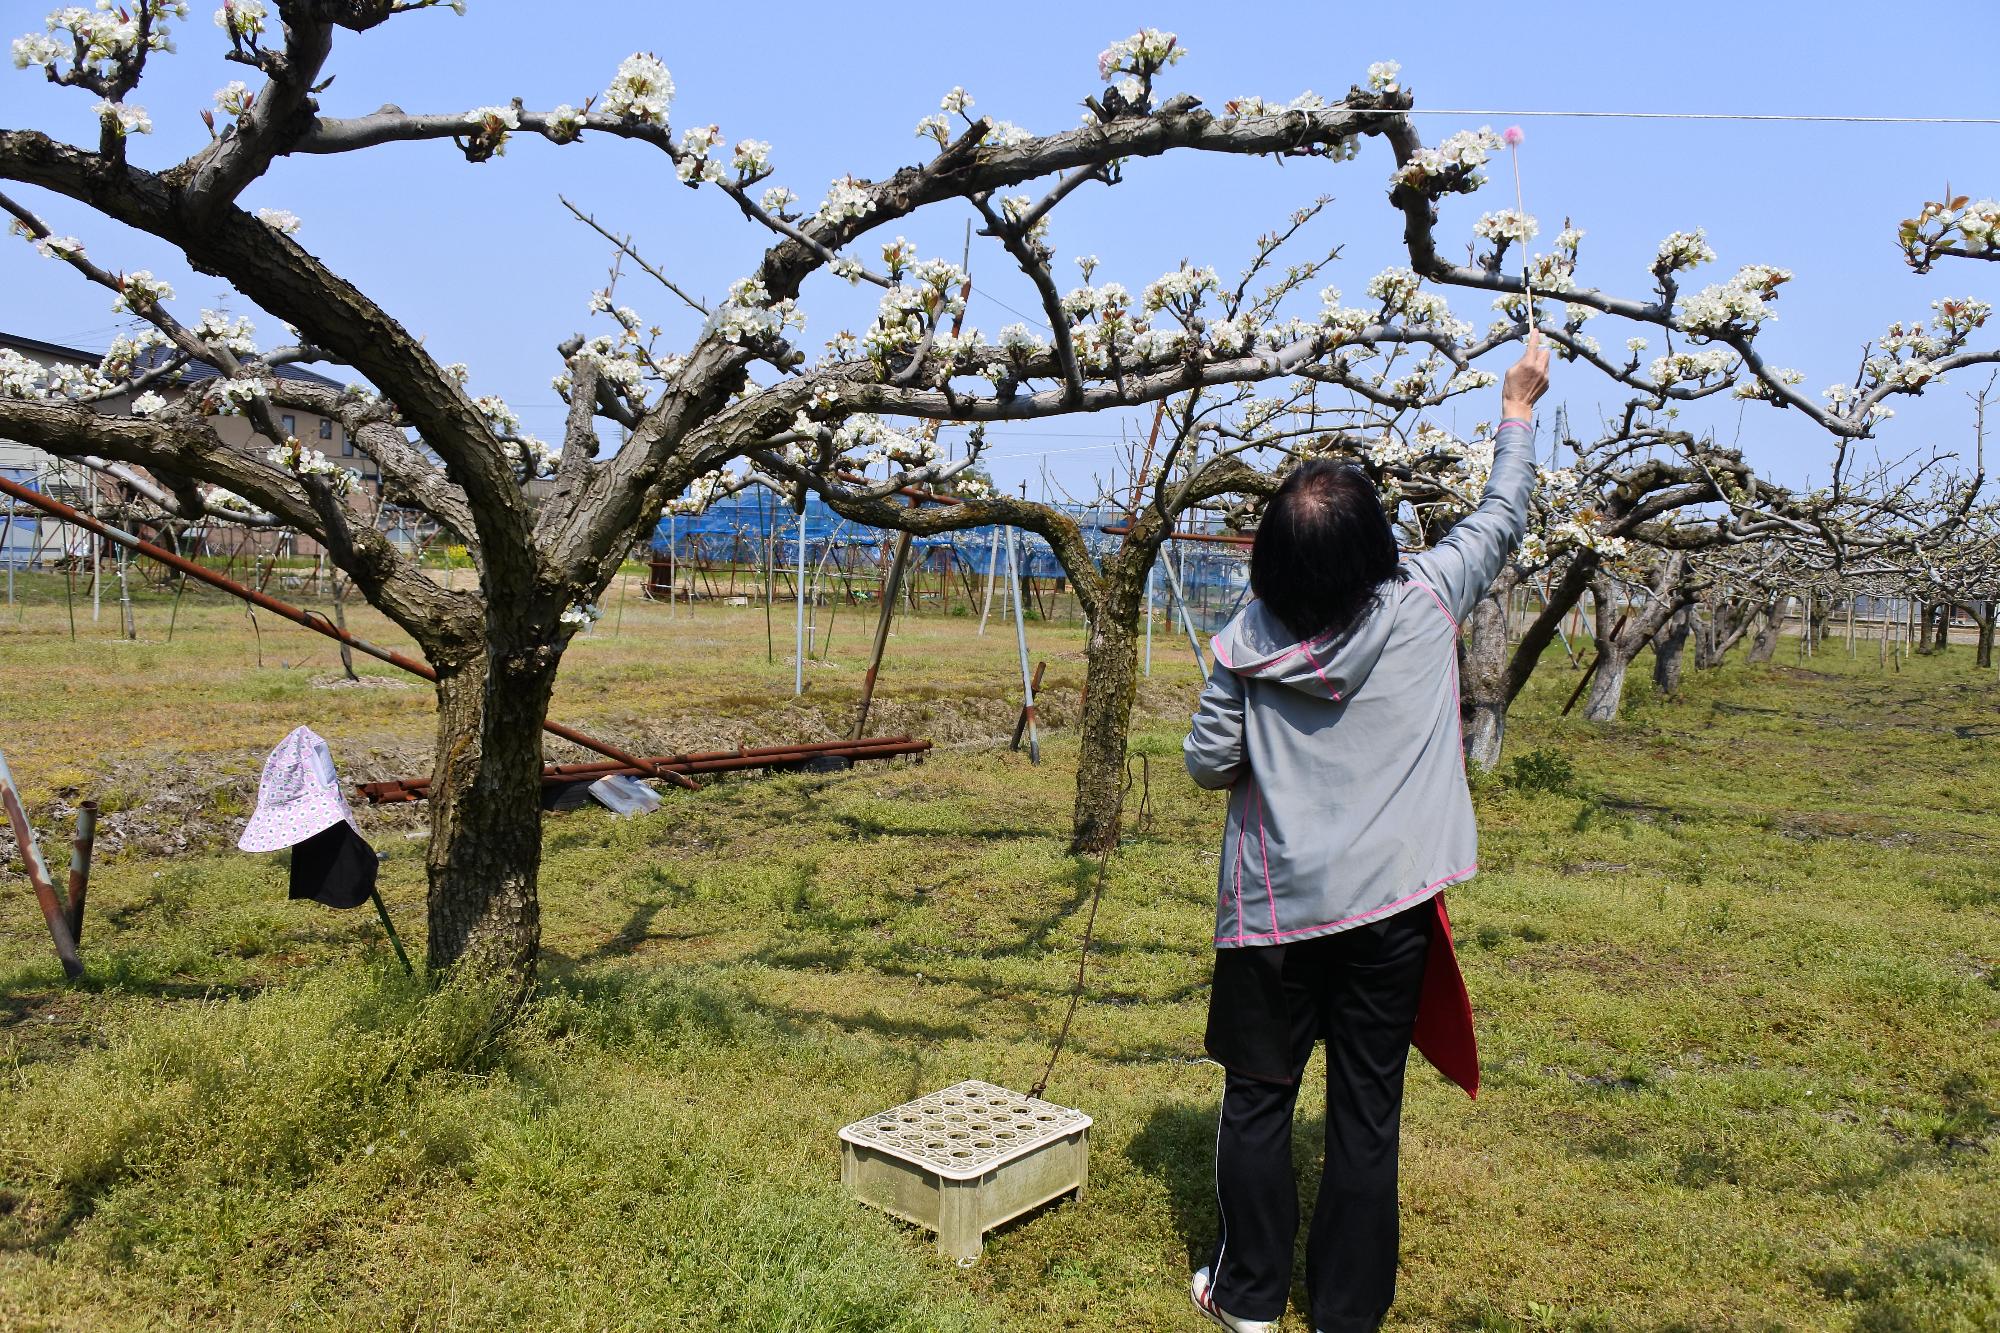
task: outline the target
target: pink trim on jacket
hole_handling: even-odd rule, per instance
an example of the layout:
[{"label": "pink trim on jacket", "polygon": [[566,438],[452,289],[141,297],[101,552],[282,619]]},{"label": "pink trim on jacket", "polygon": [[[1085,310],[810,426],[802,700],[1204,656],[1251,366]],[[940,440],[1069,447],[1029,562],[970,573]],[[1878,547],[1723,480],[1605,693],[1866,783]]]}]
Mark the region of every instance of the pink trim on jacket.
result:
[{"label": "pink trim on jacket", "polygon": [[[1265,880],[1273,934],[1278,932],[1278,920],[1275,903],[1275,892],[1270,873],[1268,861],[1268,850],[1261,804],[1261,791],[1253,783],[1253,795],[1257,801],[1257,814],[1261,861]],[[1243,928],[1239,915],[1239,929]]]},{"label": "pink trim on jacket", "polygon": [[[1476,862],[1472,865],[1451,873],[1381,907],[1371,909],[1337,921],[1306,926],[1280,932],[1249,934],[1240,933],[1231,937],[1218,937],[1214,942],[1219,945],[1244,943],[1253,940],[1272,942],[1364,922],[1368,919],[1390,913],[1424,896],[1474,874],[1478,867]],[[1239,908],[1239,931],[1241,921]]]}]

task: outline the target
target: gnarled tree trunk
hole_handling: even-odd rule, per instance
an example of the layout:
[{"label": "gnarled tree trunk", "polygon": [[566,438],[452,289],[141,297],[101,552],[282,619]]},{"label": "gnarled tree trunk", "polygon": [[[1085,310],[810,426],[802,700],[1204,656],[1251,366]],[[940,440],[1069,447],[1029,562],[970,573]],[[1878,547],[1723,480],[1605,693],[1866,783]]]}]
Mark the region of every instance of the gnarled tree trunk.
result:
[{"label": "gnarled tree trunk", "polygon": [[1732,598],[1715,604],[1708,622],[1694,621],[1695,665],[1698,670],[1716,669],[1722,665],[1728,651],[1745,637],[1758,618],[1760,610],[1754,603]]},{"label": "gnarled tree trunk", "polygon": [[1790,601],[1789,595],[1781,595],[1768,600],[1762,612],[1762,621],[1747,657],[1749,663],[1768,663],[1773,659]]},{"label": "gnarled tree trunk", "polygon": [[1627,606],[1621,615],[1610,579],[1601,577],[1593,585],[1597,657],[1584,712],[1587,720],[1600,723],[1614,721],[1621,705],[1626,671],[1640,649],[1683,604],[1674,591],[1687,557],[1675,552],[1663,557],[1649,584],[1649,598],[1644,606]]},{"label": "gnarled tree trunk", "polygon": [[1504,567],[1466,618],[1458,649],[1460,656],[1461,718],[1466,763],[1480,771],[1490,771],[1498,763],[1503,749],[1506,715],[1510,700],[1508,689],[1508,599],[1522,576],[1511,563]]},{"label": "gnarled tree trunk", "polygon": [[1653,640],[1655,654],[1654,679],[1656,687],[1661,694],[1672,696],[1678,693],[1689,639],[1693,630],[1692,606],[1684,606],[1672,614]]},{"label": "gnarled tree trunk", "polygon": [[1116,843],[1122,806],[1130,722],[1138,681],[1139,618],[1143,609],[1143,576],[1136,583],[1115,572],[1106,578],[1101,599],[1089,618],[1086,651],[1086,680],[1070,849],[1077,853],[1097,853]]},{"label": "gnarled tree trunk", "polygon": [[1975,663],[1978,668],[1991,668],[1993,664],[1993,652],[1995,632],[1996,606],[1993,600],[1973,604],[1969,609],[1977,624],[1978,633]]},{"label": "gnarled tree trunk", "polygon": [[518,649],[476,643],[459,652],[432,656],[439,672],[436,758],[430,800],[431,836],[427,853],[429,964],[434,970],[465,961],[482,970],[507,971],[531,982],[539,941],[538,873],[541,848],[541,731],[561,654],[553,645],[537,644]]}]

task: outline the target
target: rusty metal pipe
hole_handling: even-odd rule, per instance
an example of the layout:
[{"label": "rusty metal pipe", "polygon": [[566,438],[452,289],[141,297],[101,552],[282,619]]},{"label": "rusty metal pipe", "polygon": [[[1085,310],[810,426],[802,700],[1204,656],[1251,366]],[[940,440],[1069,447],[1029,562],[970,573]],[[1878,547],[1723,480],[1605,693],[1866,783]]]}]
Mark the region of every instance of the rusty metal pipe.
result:
[{"label": "rusty metal pipe", "polygon": [[[0,476],[0,493],[45,511],[223,591],[435,684],[439,675],[430,665],[395,651],[374,645],[333,624],[325,615],[289,605],[122,530],[88,516],[67,505]],[[643,771],[653,771],[634,755],[558,723],[545,720],[541,726],[549,733]],[[656,775],[693,789],[694,784],[664,770]]]},{"label": "rusty metal pipe", "polygon": [[56,952],[67,977],[77,979],[83,971],[63,903],[38,846],[17,786],[5,761],[0,754],[0,804],[4,804],[29,880],[45,918]]},{"label": "rusty metal pipe", "polygon": [[[766,751],[760,754],[721,754],[694,760],[653,757],[654,764],[671,764],[680,773],[716,773],[747,770],[808,761],[816,757],[835,756],[861,761],[924,753],[933,747],[928,740],[903,740],[867,744]],[[412,778],[357,785],[356,794],[374,804],[406,803],[428,798],[431,784],[427,779]],[[544,772],[544,786],[616,775],[651,776],[649,770],[608,766]]]},{"label": "rusty metal pipe", "polygon": [[[827,757],[873,758],[925,751],[932,747],[929,741],[900,738],[875,741],[767,749],[753,753],[721,753],[693,756],[648,756],[649,764],[685,772],[733,771]],[[648,774],[650,770],[609,763],[588,765],[547,766],[541,780],[549,784],[624,773]],[[407,778],[356,786],[365,795],[376,788],[395,787],[411,790],[429,789],[430,778]]]},{"label": "rusty metal pipe", "polygon": [[[1248,548],[1254,545],[1254,535],[1242,534],[1209,533],[1187,530],[1175,530],[1170,533],[1171,540],[1200,542]],[[1129,523],[1128,524],[1099,525],[1099,531],[1104,534],[1123,537],[1129,535],[1131,529]]]},{"label": "rusty metal pipe", "polygon": [[73,941],[80,946],[86,894],[93,853],[98,810],[96,800],[86,800],[79,807],[68,880],[68,922]]}]

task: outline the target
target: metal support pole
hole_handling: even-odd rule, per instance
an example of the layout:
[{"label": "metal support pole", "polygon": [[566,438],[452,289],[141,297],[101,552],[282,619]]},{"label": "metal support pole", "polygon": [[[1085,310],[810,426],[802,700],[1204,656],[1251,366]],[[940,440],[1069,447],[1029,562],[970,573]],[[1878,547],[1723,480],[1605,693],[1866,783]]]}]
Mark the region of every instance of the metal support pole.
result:
[{"label": "metal support pole", "polygon": [[15,559],[11,545],[11,532],[13,524],[14,507],[10,502],[5,515],[4,527],[0,527],[0,555],[4,555],[7,560],[7,602],[10,607],[15,604]]},{"label": "metal support pole", "polygon": [[1009,526],[1006,531],[1009,578],[1017,636],[1017,645],[1024,692],[1024,710],[1027,720],[1027,731],[1031,763],[1039,764],[1039,746],[1035,714],[1034,689],[1030,670],[1024,618],[1020,592],[1020,578],[1015,529]]},{"label": "metal support pole", "polygon": [[[91,547],[92,624],[98,624],[101,619],[101,544],[93,540]],[[95,519],[99,514],[98,491],[93,478],[86,482],[90,485],[91,515]]]},{"label": "metal support pole", "polygon": [[66,910],[36,841],[17,787],[4,759],[0,754],[0,799],[13,830],[30,883],[43,912],[54,946],[66,976],[72,979],[82,976],[83,968],[78,957]]},{"label": "metal support pole", "polygon": [[1181,621],[1198,669],[1204,677],[1207,673],[1207,665],[1188,611],[1185,594],[1173,563],[1169,548],[1164,544],[1161,549],[1161,562],[1167,574],[1170,589],[1179,608]]},{"label": "metal support pole", "polygon": [[909,532],[898,532],[892,560],[883,584],[877,624],[869,665],[863,679],[861,700],[852,734],[852,739],[859,740],[864,734],[895,605],[913,541]]},{"label": "metal support pole", "polygon": [[79,806],[68,881],[68,899],[67,918],[73,942],[80,943],[88,881],[93,852],[98,806],[96,800],[86,800]]},{"label": "metal support pole", "polygon": [[1150,566],[1147,571],[1145,593],[1145,630],[1143,675],[1150,677],[1152,665],[1153,621],[1156,570]]},{"label": "metal support pole", "polygon": [[805,509],[801,509],[798,519],[797,545],[798,549],[796,582],[795,653],[795,696],[803,694],[803,666],[805,658],[806,547],[807,521]]},{"label": "metal support pole", "polygon": [[999,561],[1000,529],[996,527],[993,533],[991,547],[989,554],[989,564],[978,631],[979,636],[983,635],[991,605]]},{"label": "metal support pole", "polygon": [[371,890],[370,897],[390,943],[406,974],[413,974],[413,968],[378,890]]}]

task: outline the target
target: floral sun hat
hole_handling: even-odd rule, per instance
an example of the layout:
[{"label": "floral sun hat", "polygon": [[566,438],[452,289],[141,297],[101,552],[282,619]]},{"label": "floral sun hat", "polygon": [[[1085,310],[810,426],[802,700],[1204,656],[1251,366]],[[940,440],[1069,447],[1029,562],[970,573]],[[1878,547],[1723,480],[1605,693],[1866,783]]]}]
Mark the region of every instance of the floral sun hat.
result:
[{"label": "floral sun hat", "polygon": [[240,851],[267,852],[293,846],[344,820],[359,833],[359,828],[340,788],[326,741],[303,725],[287,735],[268,756],[260,780],[257,807],[238,841]]}]

